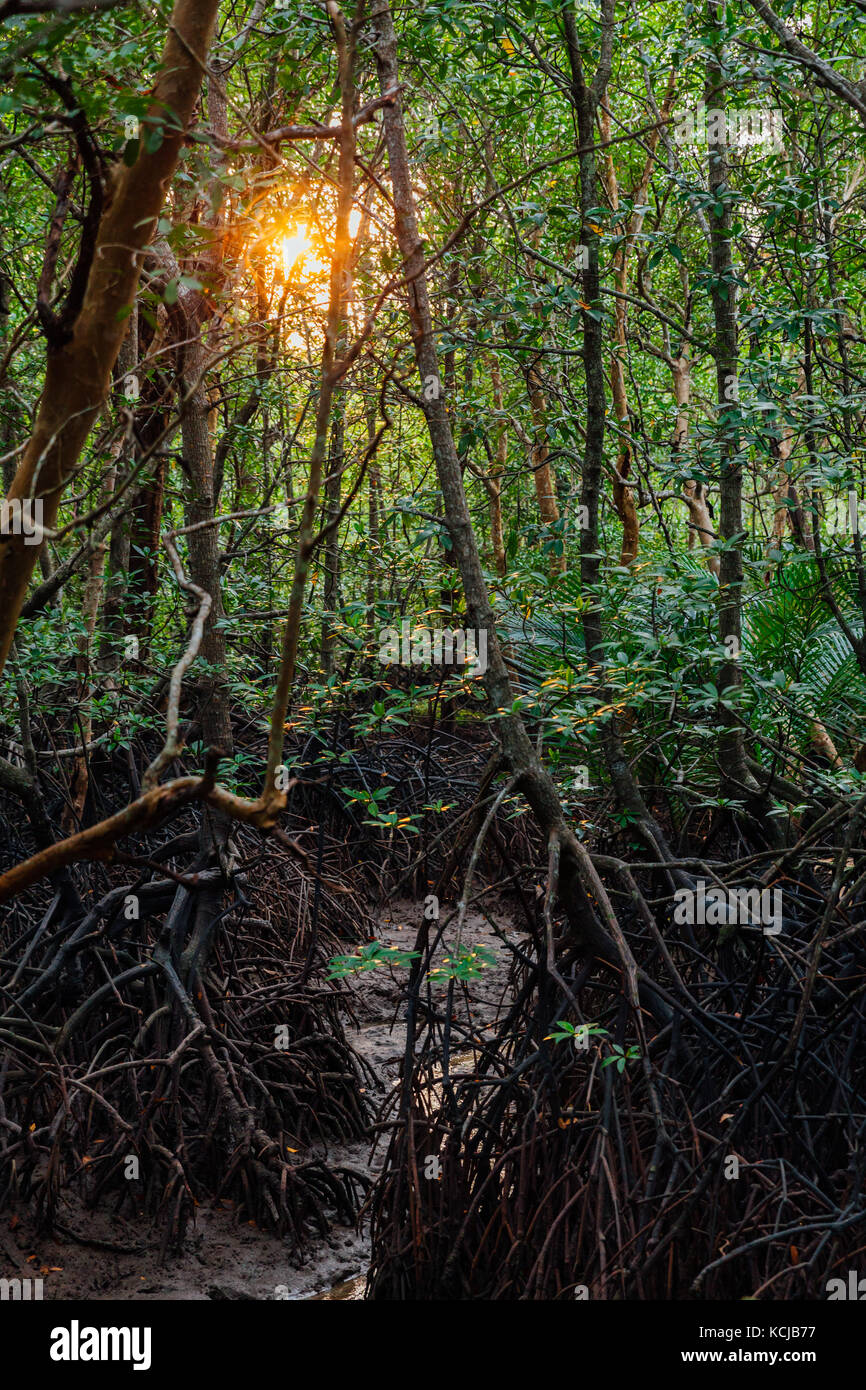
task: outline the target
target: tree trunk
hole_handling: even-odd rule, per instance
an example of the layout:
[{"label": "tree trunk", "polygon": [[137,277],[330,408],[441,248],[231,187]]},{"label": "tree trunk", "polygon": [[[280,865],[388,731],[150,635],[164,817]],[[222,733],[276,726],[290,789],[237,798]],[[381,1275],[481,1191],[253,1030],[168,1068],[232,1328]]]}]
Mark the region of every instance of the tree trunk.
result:
[{"label": "tree trunk", "polygon": [[[124,514],[112,524],[108,544],[108,558],[103,605],[103,617],[98,666],[101,672],[108,673],[108,685],[114,685],[110,673],[116,671],[119,664],[124,622],[125,595],[130,561],[130,528],[128,515]],[[119,353],[117,363],[117,379],[122,382],[128,374],[133,373],[139,357],[139,319],[137,305],[129,319],[128,332]]]},{"label": "tree trunk", "polygon": [[[48,348],[44,387],[35,426],[8,494],[10,499],[27,499],[38,495],[43,504],[42,525],[53,528],[64,489],[72,476],[92,425],[104,403],[112,370],[128,326],[127,322],[140,277],[142,250],[149,244],[199,92],[218,7],[218,0],[176,0],[150,108],[143,125],[163,133],[159,148],[149,152],[145,141],[133,166],[119,166],[95,240],[82,306],[68,340]],[[24,535],[11,535],[0,548],[0,670],[5,664],[40,546],[26,545]]]},{"label": "tree trunk", "polygon": [[[647,157],[638,185],[629,199],[634,209],[628,220],[625,239],[614,255],[614,281],[618,296],[615,300],[615,345],[611,360],[610,377],[615,415],[619,427],[617,473],[613,488],[613,500],[623,528],[620,564],[627,567],[637,556],[639,545],[639,520],[633,492],[626,483],[631,471],[633,451],[625,381],[626,321],[629,258],[633,246],[642,229],[645,213],[639,210],[645,203],[661,127],[656,127],[646,138]],[[608,146],[605,157],[608,197],[613,211],[619,210],[619,191],[612,146]],[[670,113],[675,89],[675,70],[671,70],[659,118],[665,120]],[[610,140],[610,105],[603,102],[601,106],[601,132],[604,140]]]},{"label": "tree trunk", "polygon": [[[89,784],[89,755],[87,746],[91,740],[93,719],[92,687],[93,675],[93,640],[104,589],[105,564],[108,542],[102,539],[94,548],[90,556],[82,600],[83,627],[77,639],[76,668],[78,679],[78,734],[82,748],[81,753],[75,758],[69,784],[69,801],[60,820],[64,833],[69,834],[80,828]],[[115,458],[105,476],[99,501],[101,506],[109,504],[114,493],[117,474],[117,457],[122,451],[124,441],[122,435],[114,448]]]},{"label": "tree trunk", "polygon": [[[715,334],[720,470],[720,535],[727,544],[720,556],[719,636],[728,654],[720,664],[719,687],[737,691],[742,688],[741,649],[741,597],[743,569],[739,537],[743,534],[740,426],[737,379],[738,353],[735,279],[731,246],[732,205],[726,148],[727,120],[723,55],[720,48],[707,59],[705,93],[706,111],[723,113],[716,129],[710,118],[708,134],[708,184],[712,200],[708,213],[711,240],[712,294]],[[721,706],[720,714],[724,727],[720,750],[725,779],[756,791],[756,785],[746,765],[744,733],[733,714]],[[718,32],[723,26],[724,7],[720,0],[707,0],[708,27]]]},{"label": "tree trunk", "polygon": [[[684,343],[678,357],[669,359],[677,408],[677,417],[673,439],[671,443],[672,459],[683,449],[688,440],[689,430],[689,409],[691,390],[691,362],[688,344]],[[690,522],[688,536],[689,549],[693,548],[696,535],[701,546],[707,549],[711,546],[716,535],[704,486],[693,479],[687,479],[683,486],[683,494],[689,513]],[[720,568],[718,555],[710,552],[706,561],[708,570],[718,577]]]},{"label": "tree trunk", "polygon": [[[379,598],[379,567],[381,548],[380,519],[381,515],[381,475],[376,455],[373,454],[368,465],[368,536],[366,590],[366,603],[370,612],[369,622],[375,628],[375,616],[373,609]],[[365,407],[368,442],[368,447],[372,447],[376,432],[376,414],[375,397],[369,396]]]},{"label": "tree trunk", "polygon": [[339,526],[335,524],[340,510],[342,473],[345,461],[345,402],[342,392],[336,404],[331,426],[328,472],[325,482],[324,524],[332,526],[325,539],[324,554],[324,610],[322,626],[321,662],[325,680],[333,674],[335,643],[334,632],[336,614],[339,602]]},{"label": "tree trunk", "polygon": [[530,460],[541,523],[546,530],[550,541],[561,545],[561,554],[551,549],[550,558],[550,568],[551,578],[566,571],[566,558],[563,538],[559,533],[560,514],[552,469],[549,460],[546,420],[546,403],[537,361],[530,365],[527,374],[527,385],[530,401],[533,429]]},{"label": "tree trunk", "polygon": [[499,577],[505,577],[507,572],[507,562],[504,543],[501,496],[502,478],[505,472],[508,456],[508,442],[507,425],[504,415],[504,399],[501,373],[498,361],[494,356],[490,361],[490,374],[495,409],[499,418],[495,442],[495,464],[490,467],[487,482],[487,488],[490,505],[490,531],[493,566]]}]

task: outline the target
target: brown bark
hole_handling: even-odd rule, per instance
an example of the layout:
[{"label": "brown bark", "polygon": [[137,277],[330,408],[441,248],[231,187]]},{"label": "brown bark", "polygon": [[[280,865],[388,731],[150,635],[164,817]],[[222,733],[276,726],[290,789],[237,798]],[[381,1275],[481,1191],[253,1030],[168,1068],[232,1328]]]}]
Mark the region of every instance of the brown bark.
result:
[{"label": "brown bark", "polygon": [[[130,557],[129,516],[125,513],[112,522],[107,547],[107,563],[104,587],[102,629],[98,666],[101,672],[113,672],[119,664],[124,619],[125,595]],[[133,372],[138,362],[139,346],[139,318],[136,306],[129,319],[129,329],[117,359],[116,374],[120,381]],[[130,450],[122,447],[120,458],[127,456]],[[112,677],[108,675],[107,685],[113,685]]]},{"label": "brown bark", "polygon": [[845,764],[823,722],[816,718],[810,724],[810,741],[813,747],[818,753],[826,758],[832,767],[843,771]]},{"label": "brown bark", "polygon": [[[218,0],[176,0],[145,129],[162,129],[163,140],[153,153],[143,145],[133,166],[119,166],[98,229],[83,302],[68,341],[48,350],[45,382],[35,427],[8,495],[11,499],[42,498],[44,526],[54,526],[63,491],[71,478],[92,425],[105,401],[112,369],[127,329],[127,320],[139,281],[142,251],[150,241],[198,94],[218,8]],[[40,547],[24,545],[24,536],[10,536],[0,548],[0,668],[5,666],[16,624]]]},{"label": "brown bark", "polygon": [[213,599],[200,652],[210,669],[198,681],[198,713],[204,745],[231,754],[232,738],[226,679],[226,645],[221,588],[219,527],[212,522],[216,512],[213,460],[213,445],[210,423],[211,405],[205,380],[208,356],[199,331],[196,338],[195,306],[187,319],[192,340],[184,350],[181,386],[184,402],[181,425],[185,474],[185,518],[187,526],[199,528],[188,535],[190,578]]},{"label": "brown bark", "polygon": [[[89,762],[87,747],[91,740],[93,720],[91,685],[93,670],[93,639],[104,588],[105,564],[108,542],[104,540],[95,545],[90,557],[82,601],[83,628],[77,640],[76,668],[79,680],[78,691],[78,732],[83,751],[75,760],[70,778],[69,797],[61,822],[65,834],[81,823],[89,784]],[[117,476],[117,463],[115,458],[105,476],[99,505],[108,503],[113,495]],[[122,437],[115,449],[116,456],[122,451],[123,443]]]},{"label": "brown bark", "polygon": [[[367,561],[366,604],[371,611],[370,620],[374,624],[373,606],[377,603],[379,596],[379,578],[378,565],[380,557],[381,480],[380,469],[374,453],[368,467],[368,536]],[[376,412],[374,398],[369,396],[365,409],[368,441],[368,447],[372,447],[376,434]]]},{"label": "brown bark", "polygon": [[[629,259],[634,243],[642,228],[645,214],[639,210],[645,203],[661,127],[657,127],[645,138],[647,157],[639,182],[630,199],[635,209],[628,221],[623,242],[614,255],[614,281],[618,296],[615,300],[615,346],[611,358],[610,377],[615,416],[619,426],[617,472],[613,487],[613,500],[623,528],[620,564],[626,567],[637,557],[639,545],[639,519],[632,490],[626,483],[631,471],[633,451],[625,380],[626,322]],[[608,197],[613,211],[619,209],[619,191],[612,146],[608,145],[605,158]],[[660,113],[660,120],[667,119],[673,102],[676,76],[672,70]],[[601,132],[604,140],[610,140],[610,105],[608,101],[601,108]]]},{"label": "brown bark", "polygon": [[557,534],[560,515],[554,478],[549,459],[546,418],[546,403],[537,360],[530,365],[527,374],[527,386],[529,395],[533,428],[532,444],[530,450],[530,465],[533,475],[540,519],[551,540],[558,540],[562,546],[562,554],[550,553],[550,576],[565,573],[567,563],[563,538]]},{"label": "brown bark", "polygon": [[[549,565],[551,577],[565,573],[567,564],[564,539],[559,527],[560,515],[554,474],[550,463],[546,414],[547,408],[542,379],[539,370],[541,359],[540,355],[530,363],[526,373],[526,381],[532,421],[532,435],[529,447],[529,462],[533,477],[540,520],[551,542],[559,541],[562,551],[559,555],[551,550]],[[540,226],[530,239],[536,246],[542,237]],[[532,257],[527,257],[527,271],[531,279],[533,273]]]},{"label": "brown bark", "polygon": [[[788,529],[805,549],[814,550],[814,541],[804,513],[797,488],[791,478],[788,465],[793,449],[795,436],[793,427],[787,424],[782,431],[780,439],[771,441],[772,454],[777,466],[777,480],[774,492],[775,507],[773,529],[773,540],[776,547],[780,546]],[[805,375],[801,366],[795,395],[803,391]]]},{"label": "brown bark", "polygon": [[[675,358],[669,359],[677,408],[677,418],[671,448],[672,456],[680,452],[687,443],[689,431],[689,408],[691,392],[691,362],[688,344],[683,344],[680,354]],[[690,523],[688,535],[688,549],[693,548],[696,535],[702,548],[708,549],[712,544],[716,534],[709,508],[704,485],[693,479],[687,479],[683,486],[683,496],[689,512]],[[718,577],[720,568],[718,555],[709,551],[706,562],[708,570]]]}]

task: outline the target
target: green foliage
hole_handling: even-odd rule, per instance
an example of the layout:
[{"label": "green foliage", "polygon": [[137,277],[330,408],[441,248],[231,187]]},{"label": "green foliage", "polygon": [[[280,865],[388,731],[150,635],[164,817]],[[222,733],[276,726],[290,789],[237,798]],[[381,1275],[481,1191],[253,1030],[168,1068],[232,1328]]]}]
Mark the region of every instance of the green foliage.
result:
[{"label": "green foliage", "polygon": [[442,965],[432,968],[429,973],[429,979],[434,980],[452,979],[460,981],[469,981],[480,977],[484,970],[496,964],[496,953],[490,948],[480,944],[475,946],[461,946],[446,955]]},{"label": "green foliage", "polygon": [[625,1071],[627,1064],[640,1058],[640,1050],[635,1044],[625,1048],[618,1044],[610,1044],[611,1050],[610,1054],[602,1059],[601,1064],[603,1068],[614,1064],[620,1076]]},{"label": "green foliage", "polygon": [[[329,963],[330,969],[327,978],[331,980],[381,967],[408,967],[420,954],[415,951],[403,951],[397,948],[387,946],[380,942],[373,942],[365,946],[356,954],[333,957]],[[483,971],[496,964],[496,953],[489,948],[481,944],[474,946],[459,946],[445,956],[442,965],[432,968],[429,973],[429,979],[439,981],[451,979],[464,982],[479,978]]]},{"label": "green foliage", "polygon": [[329,963],[330,969],[326,978],[330,980],[339,979],[352,975],[383,967],[408,967],[420,953],[412,951],[405,951],[374,941],[363,946],[358,953],[332,957]]},{"label": "green foliage", "polygon": [[[614,143],[598,156],[599,182],[585,220],[575,200],[574,125],[559,0],[436,0],[400,12],[401,60],[413,98],[404,102],[413,180],[418,191],[442,377],[471,519],[487,569],[499,631],[519,683],[508,708],[526,718],[584,836],[603,825],[632,834],[629,813],[600,811],[608,785],[600,745],[614,717],[639,780],[671,790],[687,772],[692,809],[736,808],[719,787],[718,737],[723,715],[741,718],[756,736],[754,755],[777,767],[781,749],[814,760],[813,730],[820,721],[849,765],[862,740],[866,687],[843,625],[861,642],[866,596],[859,543],[838,524],[850,489],[862,494],[866,353],[858,316],[864,288],[861,124],[787,58],[746,0],[724,6],[718,34],[701,5],[615,6]],[[14,758],[22,746],[22,690],[38,710],[45,749],[75,745],[86,713],[96,746],[110,756],[155,749],[163,735],[165,681],[188,640],[190,612],[160,542],[172,530],[189,573],[194,499],[178,426],[181,354],[173,336],[182,304],[201,304],[213,449],[220,454],[219,537],[224,658],[216,669],[201,652],[185,677],[182,723],[193,725],[179,770],[201,769],[205,751],[194,721],[197,682],[221,682],[248,738],[266,731],[311,453],[334,215],[333,171],[315,142],[256,143],[256,130],[330,121],[325,98],[337,76],[332,33],[315,6],[270,4],[250,29],[251,5],[222,6],[216,60],[227,84],[230,148],[214,136],[205,92],[158,221],[133,313],[139,394],[120,371],[62,502],[50,563],[66,562],[93,530],[109,472],[137,505],[116,525],[104,575],[113,588],[114,622],[101,610],[91,638],[82,623],[86,564],[81,558],[54,605],[21,625],[14,662],[3,676],[1,734]],[[446,707],[460,729],[488,717],[481,681],[450,670],[384,666],[378,653],[381,626],[468,624],[419,392],[377,115],[359,126],[351,340],[373,304],[376,318],[335,399],[343,450],[336,570],[320,544],[305,593],[288,735],[321,746],[340,728],[337,793],[382,847],[416,838],[452,804],[420,793],[410,806],[360,777],[352,758],[379,742],[414,741]],[[47,298],[59,309],[70,289],[91,189],[72,123],[81,114],[105,185],[113,169],[161,146],[173,115],[151,110],[150,89],[166,31],[163,11],[120,7],[4,20],[0,224],[4,351],[0,425],[7,466],[14,469],[44,383],[46,355],[35,307],[60,170],[72,171]],[[676,122],[703,101],[708,52],[725,39],[725,98],[732,111],[779,110],[786,144],[732,147],[724,188],[710,188],[706,146],[679,138]],[[628,420],[607,404],[594,585],[580,580],[589,558],[581,525],[587,416],[584,352],[587,326],[600,325],[606,372],[616,355],[625,369]],[[734,434],[744,489],[743,531],[690,548],[684,485],[704,487],[720,534],[721,442]],[[719,583],[707,560],[742,556],[742,688],[725,684]],[[862,66],[863,16],[822,0],[810,15],[811,42]],[[712,291],[737,307],[736,396],[719,407]],[[637,560],[623,568],[613,482],[625,446],[641,530]],[[786,489],[820,537],[836,618],[801,533],[773,526]],[[261,751],[239,746],[224,758],[220,776],[232,790],[254,796],[263,773]],[[706,219],[730,210],[733,272],[718,284],[707,256]],[[602,40],[596,3],[572,6],[583,59],[592,70]],[[541,523],[534,469],[542,447],[551,469],[560,520]],[[672,72],[675,104],[648,171],[647,111],[660,107]],[[604,635],[604,680],[588,663],[583,623],[597,606]],[[505,574],[494,563],[490,513],[500,440],[506,449],[498,479]],[[614,340],[617,256],[628,250],[625,346]],[[590,304],[575,252],[585,237],[599,266],[600,295]],[[294,271],[282,264],[281,238],[306,227],[308,259]],[[166,433],[157,456],[140,459],[156,402]],[[375,89],[374,61],[362,41],[356,75],[365,97]],[[383,403],[389,418],[374,458],[361,463]],[[689,403],[677,402],[672,368],[688,359]],[[859,773],[822,773],[837,789],[856,789]],[[122,638],[141,637],[143,659],[127,658]],[[142,518],[159,494],[159,536]],[[321,658],[324,631],[334,643],[329,665]],[[613,206],[608,155],[619,187]]]},{"label": "green foliage", "polygon": [[545,1037],[546,1041],[552,1040],[556,1042],[571,1041],[579,1048],[583,1050],[588,1046],[589,1039],[593,1037],[605,1038],[608,1034],[608,1029],[596,1024],[583,1024],[575,1025],[566,1020],[559,1020],[555,1026],[553,1031]]}]

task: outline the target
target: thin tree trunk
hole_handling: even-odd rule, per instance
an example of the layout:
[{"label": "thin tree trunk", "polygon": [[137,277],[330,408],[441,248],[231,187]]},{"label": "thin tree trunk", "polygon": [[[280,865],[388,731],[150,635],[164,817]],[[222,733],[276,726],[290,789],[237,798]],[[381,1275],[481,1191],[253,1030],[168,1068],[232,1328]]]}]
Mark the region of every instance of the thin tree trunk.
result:
[{"label": "thin tree trunk", "polygon": [[[94,548],[90,556],[82,600],[82,629],[77,639],[76,668],[78,678],[78,735],[82,748],[81,754],[75,758],[69,782],[69,801],[60,820],[65,835],[74,832],[81,824],[89,783],[89,757],[87,748],[92,736],[93,714],[92,689],[93,667],[93,641],[105,580],[105,561],[108,548],[108,540],[102,540]],[[110,504],[115,488],[117,473],[117,456],[122,452],[124,440],[122,436],[114,448],[115,457],[106,473],[99,502],[101,506]]]},{"label": "thin tree trunk", "polygon": [[[103,607],[103,619],[98,666],[101,672],[108,674],[107,685],[114,686],[111,674],[119,666],[123,627],[124,601],[130,558],[130,528],[128,515],[124,514],[112,524],[108,545],[108,558]],[[139,357],[139,321],[137,305],[129,319],[129,329],[118,356],[117,365],[117,378],[122,384],[129,373],[133,373]]]},{"label": "thin tree trunk", "polygon": [[[372,611],[379,598],[379,564],[381,548],[380,520],[381,514],[381,473],[376,457],[373,453],[368,466],[368,529],[366,603],[370,613],[370,621],[375,626],[375,615]],[[371,396],[367,398],[365,409],[367,426],[368,447],[372,447],[376,432],[376,413],[375,398]]]},{"label": "thin tree trunk", "polygon": [[[693,548],[696,535],[701,546],[708,550],[706,561],[708,570],[718,578],[720,567],[718,555],[710,550],[716,535],[704,486],[693,479],[687,479],[683,485],[683,494],[689,513],[688,548]],[[688,440],[689,430],[689,409],[691,393],[691,360],[688,344],[684,343],[678,356],[667,361],[672,373],[674,391],[677,408],[677,417],[671,448],[672,460],[683,450]]]},{"label": "thin tree trunk", "polygon": [[342,474],[345,460],[345,400],[342,392],[335,406],[331,425],[328,473],[325,483],[324,522],[331,527],[326,536],[324,550],[324,577],[323,596],[324,610],[322,626],[321,665],[326,679],[333,674],[335,643],[334,635],[336,614],[339,603],[340,578],[339,573],[339,526],[335,523],[340,511]]},{"label": "thin tree trunk", "polygon": [[[598,258],[599,239],[592,212],[597,204],[597,172],[594,136],[596,115],[608,83],[612,66],[613,28],[613,0],[602,0],[602,49],[592,82],[586,80],[573,10],[568,8],[562,12],[571,77],[570,96],[577,117],[579,148],[579,198],[582,221],[580,242],[588,248],[588,262],[583,271],[583,300],[587,307],[582,310],[584,344],[583,355],[586,395],[586,424],[581,499],[585,524],[581,532],[581,588],[588,602],[582,617],[588,667],[595,677],[608,705],[616,703],[605,685],[605,656],[601,598],[601,550],[599,534],[599,512],[604,451],[606,404],[603,329],[597,310],[601,303]],[[601,740],[607,766],[619,805],[630,812],[648,844],[662,857],[669,855],[664,836],[648,811],[632,773],[619,730],[616,713],[612,711],[602,725]]]},{"label": "thin tree trunk", "polygon": [[[731,245],[732,205],[726,147],[727,122],[725,78],[720,47],[707,59],[705,92],[706,110],[722,113],[716,129],[711,119],[708,134],[708,185],[712,200],[708,213],[711,243],[712,281],[711,295],[714,317],[720,463],[720,535],[726,543],[720,558],[719,635],[727,653],[719,668],[720,687],[735,691],[742,689],[741,646],[741,599],[743,569],[740,539],[743,533],[742,496],[742,467],[737,377],[738,353],[735,280]],[[719,710],[724,727],[720,750],[725,779],[757,790],[746,763],[744,732],[734,715],[723,707]],[[707,0],[707,23],[718,33],[723,26],[724,7],[720,0]]]},{"label": "thin tree trunk", "polygon": [[[639,520],[633,492],[626,482],[631,472],[633,450],[625,380],[627,290],[630,253],[643,225],[645,215],[643,211],[655,156],[655,151],[661,131],[660,125],[646,136],[647,157],[640,180],[630,199],[634,210],[628,220],[625,237],[614,256],[614,281],[618,296],[614,301],[615,323],[615,346],[611,358],[610,377],[615,415],[619,427],[617,473],[613,488],[613,500],[623,527],[620,564],[626,567],[637,557],[639,545]],[[608,196],[613,212],[619,209],[619,191],[612,146],[608,146],[605,157]],[[673,102],[676,73],[672,69],[659,117],[666,120]],[[610,139],[610,104],[603,102],[601,106],[601,133],[605,142]]]},{"label": "thin tree trunk", "polygon": [[[794,447],[795,433],[792,426],[786,425],[783,429],[779,440],[771,442],[773,457],[777,467],[777,479],[774,494],[775,506],[773,529],[773,543],[779,549],[788,530],[806,550],[814,550],[814,541],[810,530],[807,526],[797,487],[791,478],[788,465]],[[801,365],[795,395],[799,395],[804,388],[805,375]]]},{"label": "thin tree trunk", "polygon": [[334,0],[326,1],[337,44],[341,107],[338,167],[338,185],[334,243],[330,270],[329,295],[316,408],[314,444],[311,452],[308,479],[300,520],[289,607],[281,650],[281,664],[273,703],[265,787],[272,788],[283,750],[284,723],[295,675],[300,628],[312,558],[319,540],[315,531],[334,395],[349,368],[348,356],[340,357],[337,352],[345,319],[351,256],[350,215],[354,196],[355,132],[353,121],[356,91],[354,73],[356,34],[354,27],[347,32],[340,10]]},{"label": "thin tree trunk", "polygon": [[[211,405],[205,380],[208,357],[200,336],[184,350],[181,388],[186,401],[181,422],[181,432],[185,470],[185,525],[198,528],[188,534],[189,571],[192,581],[211,595],[212,605],[205,627],[201,656],[210,669],[200,677],[198,684],[198,716],[205,746],[219,748],[229,756],[233,748],[226,676],[226,646],[221,588],[219,528],[212,523],[216,509],[213,467],[213,444],[210,423]],[[194,320],[189,318],[189,337],[195,330]]]},{"label": "thin tree trunk", "polygon": [[506,469],[508,457],[508,442],[507,425],[504,415],[504,398],[501,372],[497,358],[490,359],[490,374],[495,409],[499,418],[495,442],[495,463],[490,468],[487,479],[487,488],[490,506],[490,530],[493,565],[496,572],[501,578],[507,575],[507,561],[504,542],[501,497],[502,478]]},{"label": "thin tree trunk", "polygon": [[540,519],[553,543],[560,542],[561,554],[552,550],[550,556],[550,572],[552,577],[565,573],[567,563],[563,537],[558,534],[560,515],[553,473],[549,460],[546,415],[546,402],[537,361],[531,364],[527,373],[527,381],[533,428],[533,433],[530,451],[530,466],[532,471]]}]

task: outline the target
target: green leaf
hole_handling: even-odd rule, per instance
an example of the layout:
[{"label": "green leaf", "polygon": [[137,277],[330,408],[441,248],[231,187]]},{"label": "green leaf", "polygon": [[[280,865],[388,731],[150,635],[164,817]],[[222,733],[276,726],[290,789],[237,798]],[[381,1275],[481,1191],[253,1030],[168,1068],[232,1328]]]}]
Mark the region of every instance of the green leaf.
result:
[{"label": "green leaf", "polygon": [[330,980],[344,978],[350,975],[382,967],[407,967],[420,953],[415,951],[404,951],[394,947],[390,947],[381,942],[375,941],[365,945],[358,953],[334,957],[329,960],[329,972],[326,978]]},{"label": "green leaf", "polygon": [[496,953],[490,948],[483,945],[473,947],[465,946],[446,956],[443,965],[430,970],[430,979],[446,979],[469,980],[478,978],[484,970],[496,964]]}]

